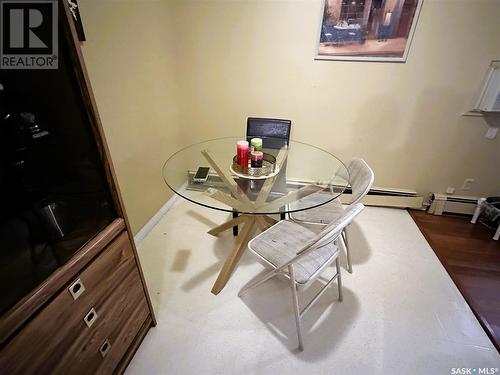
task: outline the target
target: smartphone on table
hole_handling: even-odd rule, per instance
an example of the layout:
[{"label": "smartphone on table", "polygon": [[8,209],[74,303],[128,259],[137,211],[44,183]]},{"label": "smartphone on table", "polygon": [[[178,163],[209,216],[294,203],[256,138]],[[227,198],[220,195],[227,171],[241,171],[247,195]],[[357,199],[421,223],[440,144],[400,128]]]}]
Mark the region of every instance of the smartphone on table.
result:
[{"label": "smartphone on table", "polygon": [[202,183],[206,182],[208,178],[208,174],[210,169],[209,167],[199,167],[196,173],[193,178],[193,182],[198,183]]}]

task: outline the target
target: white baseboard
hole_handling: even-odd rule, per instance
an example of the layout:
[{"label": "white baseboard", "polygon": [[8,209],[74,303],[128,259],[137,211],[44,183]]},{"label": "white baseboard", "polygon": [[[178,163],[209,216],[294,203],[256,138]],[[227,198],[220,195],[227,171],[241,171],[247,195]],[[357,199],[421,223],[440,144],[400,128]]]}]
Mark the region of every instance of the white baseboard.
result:
[{"label": "white baseboard", "polygon": [[143,240],[151,231],[178,200],[181,196],[174,194],[158,211],[139,231],[134,237],[134,241],[137,247]]}]

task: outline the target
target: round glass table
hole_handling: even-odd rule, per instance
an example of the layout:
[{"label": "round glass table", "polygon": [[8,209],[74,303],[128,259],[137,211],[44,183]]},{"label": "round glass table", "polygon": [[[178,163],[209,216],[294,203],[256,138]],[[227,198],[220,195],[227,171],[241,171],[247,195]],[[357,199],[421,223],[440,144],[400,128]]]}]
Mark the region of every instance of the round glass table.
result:
[{"label": "round glass table", "polygon": [[[269,168],[268,175],[248,175],[252,171],[260,171],[238,167],[233,161],[237,152],[237,142],[247,137],[228,137],[214,139],[191,145],[174,153],[164,164],[162,172],[164,180],[171,190],[185,199],[202,206],[233,213],[233,219],[212,229],[208,233],[215,235],[227,230],[241,226],[241,232],[237,239],[234,250],[227,259],[212,290],[213,294],[218,294],[226,284],[246,247],[246,242],[252,234],[255,227],[265,230],[277,222],[270,215],[279,214],[283,216],[287,213],[311,209],[332,201],[345,191],[350,177],[347,168],[337,157],[326,151],[311,145],[295,141],[287,142],[283,139],[268,137],[261,137],[264,156]],[[199,167],[209,167],[207,181],[197,182],[195,175]],[[232,231],[237,235],[237,229]]]}]

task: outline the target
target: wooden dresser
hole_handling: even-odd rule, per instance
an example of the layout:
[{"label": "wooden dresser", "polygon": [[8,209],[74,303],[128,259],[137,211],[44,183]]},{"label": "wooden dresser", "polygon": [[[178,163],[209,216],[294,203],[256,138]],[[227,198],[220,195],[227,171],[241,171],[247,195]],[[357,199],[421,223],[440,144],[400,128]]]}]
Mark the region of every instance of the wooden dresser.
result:
[{"label": "wooden dresser", "polygon": [[103,228],[80,247],[73,249],[71,255],[43,280],[0,317],[0,374],[102,374],[123,373],[125,369],[150,327],[156,324],[130,228],[124,208],[84,63],[73,21],[66,1],[59,1],[59,24],[60,42],[65,45],[60,51],[67,54],[74,80],[78,84],[73,85],[81,102],[83,118],[93,138],[109,193],[115,215]]}]

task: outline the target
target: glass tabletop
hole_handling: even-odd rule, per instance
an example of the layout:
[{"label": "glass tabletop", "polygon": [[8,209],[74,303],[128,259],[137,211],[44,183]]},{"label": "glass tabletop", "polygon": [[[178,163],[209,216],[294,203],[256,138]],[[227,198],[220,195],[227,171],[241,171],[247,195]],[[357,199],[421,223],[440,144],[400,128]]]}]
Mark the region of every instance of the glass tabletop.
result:
[{"label": "glass tabletop", "polygon": [[[348,184],[349,174],[344,164],[336,157],[330,153],[317,147],[296,141],[292,141],[280,148],[284,141],[276,138],[262,137],[264,156],[271,168],[267,176],[249,176],[251,168],[241,170],[233,161],[237,153],[237,142],[247,138],[243,136],[214,139],[191,145],[175,153],[165,162],[162,172],[164,180],[170,189],[185,199],[197,204],[223,211],[262,215],[284,213],[304,210],[320,206],[333,200],[343,193]],[[194,177],[199,167],[210,167],[209,174],[205,182],[195,182]]]}]

